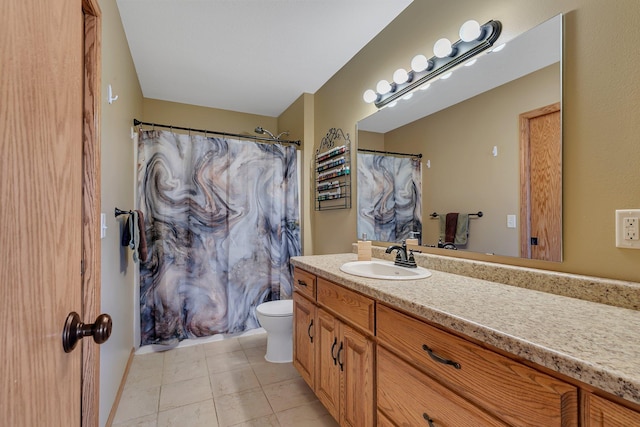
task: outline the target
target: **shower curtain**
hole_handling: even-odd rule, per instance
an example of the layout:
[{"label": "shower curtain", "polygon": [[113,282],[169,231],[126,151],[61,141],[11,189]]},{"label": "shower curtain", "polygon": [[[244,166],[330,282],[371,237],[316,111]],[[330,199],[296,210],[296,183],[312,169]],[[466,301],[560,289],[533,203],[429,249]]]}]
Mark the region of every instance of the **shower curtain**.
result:
[{"label": "shower curtain", "polygon": [[154,130],[141,132],[138,144],[138,205],[144,214],[149,258],[140,263],[140,292],[141,344],[170,344],[185,339],[223,333],[233,333],[259,327],[254,308],[265,301],[292,297],[292,270],[288,258],[301,254],[298,197],[296,148],[230,139],[178,134]]},{"label": "shower curtain", "polygon": [[374,154],[357,153],[357,160],[358,210],[357,219],[357,226],[358,238],[362,238],[365,233],[367,239],[388,242],[399,242],[410,237],[410,231],[421,233],[422,227],[421,216],[422,192],[421,165],[420,159]]}]

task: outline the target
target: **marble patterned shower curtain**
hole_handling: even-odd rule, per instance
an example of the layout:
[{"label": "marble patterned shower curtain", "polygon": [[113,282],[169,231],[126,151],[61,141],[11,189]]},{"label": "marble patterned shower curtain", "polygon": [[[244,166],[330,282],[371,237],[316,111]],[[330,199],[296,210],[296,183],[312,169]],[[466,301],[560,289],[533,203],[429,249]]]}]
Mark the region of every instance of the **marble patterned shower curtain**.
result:
[{"label": "marble patterned shower curtain", "polygon": [[363,233],[367,234],[367,239],[388,242],[399,242],[410,237],[410,231],[422,232],[422,217],[421,212],[422,194],[421,164],[420,159],[385,155],[358,153],[357,158],[358,211],[357,218],[357,226],[358,238],[362,238]]},{"label": "marble patterned shower curtain", "polygon": [[247,141],[175,134],[167,131],[142,131],[138,142],[138,206],[144,212],[149,258],[140,263],[140,290],[141,344],[167,344],[188,338],[238,332],[259,326],[254,308],[263,301],[292,297],[292,273],[288,258],[301,254],[298,201],[297,156],[295,148]]}]

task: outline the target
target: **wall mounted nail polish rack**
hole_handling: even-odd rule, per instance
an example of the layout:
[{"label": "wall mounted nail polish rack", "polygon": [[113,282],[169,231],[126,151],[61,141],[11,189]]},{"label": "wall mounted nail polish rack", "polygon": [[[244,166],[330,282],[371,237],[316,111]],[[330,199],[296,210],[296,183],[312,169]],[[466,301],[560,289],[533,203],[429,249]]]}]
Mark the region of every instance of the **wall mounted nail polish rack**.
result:
[{"label": "wall mounted nail polish rack", "polygon": [[315,187],[315,210],[347,209],[351,208],[351,156],[349,135],[344,133],[341,128],[331,128],[321,142],[320,147],[316,150],[315,165],[316,182]]}]

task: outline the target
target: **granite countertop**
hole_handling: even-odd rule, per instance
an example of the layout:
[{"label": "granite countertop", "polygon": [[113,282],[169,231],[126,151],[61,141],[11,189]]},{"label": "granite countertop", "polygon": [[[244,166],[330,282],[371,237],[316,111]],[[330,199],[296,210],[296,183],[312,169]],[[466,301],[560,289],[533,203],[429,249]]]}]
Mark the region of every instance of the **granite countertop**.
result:
[{"label": "granite countertop", "polygon": [[292,257],[290,261],[293,265],[415,315],[600,389],[640,405],[640,311],[603,304],[430,269],[432,276],[426,279],[394,281],[370,279],[343,273],[339,267],[346,262],[358,260],[355,253]]}]

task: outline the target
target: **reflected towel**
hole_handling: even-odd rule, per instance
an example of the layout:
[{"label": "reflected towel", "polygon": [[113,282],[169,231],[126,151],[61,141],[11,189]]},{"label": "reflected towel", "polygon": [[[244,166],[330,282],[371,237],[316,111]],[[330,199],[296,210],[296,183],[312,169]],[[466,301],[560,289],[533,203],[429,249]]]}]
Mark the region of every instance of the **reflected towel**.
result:
[{"label": "reflected towel", "polygon": [[449,244],[449,242],[453,243],[456,237],[456,233],[458,221],[458,213],[447,213],[445,220],[445,237],[444,242]]},{"label": "reflected towel", "polygon": [[469,214],[458,214],[457,221],[455,236],[453,243],[456,245],[466,245],[468,240],[469,220]]},{"label": "reflected towel", "polygon": [[440,227],[440,231],[439,238],[442,243],[453,243],[456,245],[466,245],[468,240],[469,220],[469,214],[449,213],[448,215],[439,215]]}]

